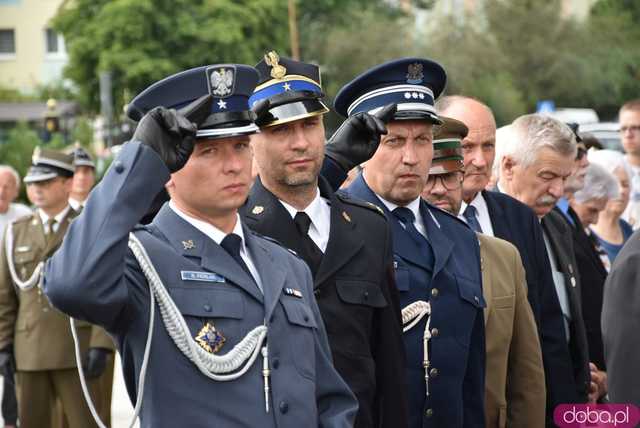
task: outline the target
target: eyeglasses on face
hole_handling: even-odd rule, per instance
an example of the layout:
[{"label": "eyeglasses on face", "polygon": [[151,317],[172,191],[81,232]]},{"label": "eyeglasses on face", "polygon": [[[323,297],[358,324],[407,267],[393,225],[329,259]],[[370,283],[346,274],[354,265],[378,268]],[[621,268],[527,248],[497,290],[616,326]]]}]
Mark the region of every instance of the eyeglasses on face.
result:
[{"label": "eyeglasses on face", "polygon": [[461,185],[463,180],[463,176],[462,172],[457,171],[443,174],[439,174],[429,175],[424,189],[428,191],[434,188],[438,180],[442,183],[443,187],[448,190],[455,190],[459,189]]}]

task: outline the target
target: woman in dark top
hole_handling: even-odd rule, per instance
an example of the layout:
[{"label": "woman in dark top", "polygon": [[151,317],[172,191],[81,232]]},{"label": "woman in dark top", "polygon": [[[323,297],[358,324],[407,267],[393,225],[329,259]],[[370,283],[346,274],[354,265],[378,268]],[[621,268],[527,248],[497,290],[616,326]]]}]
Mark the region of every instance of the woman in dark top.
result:
[{"label": "woman in dark top", "polygon": [[570,202],[572,208],[569,212],[576,226],[573,230],[573,239],[577,266],[581,282],[582,312],[586,330],[590,361],[594,363],[599,370],[606,371],[600,323],[602,307],[604,285],[607,275],[607,271],[602,261],[596,241],[587,228],[598,221],[599,214],[604,210],[609,200],[618,197],[618,183],[614,176],[598,165],[592,163],[587,167],[584,188],[576,193]]}]

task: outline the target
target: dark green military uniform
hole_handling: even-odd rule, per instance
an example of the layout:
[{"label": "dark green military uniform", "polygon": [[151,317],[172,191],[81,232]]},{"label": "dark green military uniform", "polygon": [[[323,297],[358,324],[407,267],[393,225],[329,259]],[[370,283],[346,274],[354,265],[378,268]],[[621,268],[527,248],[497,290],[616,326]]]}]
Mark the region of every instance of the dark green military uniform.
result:
[{"label": "dark green military uniform", "polygon": [[[19,219],[7,227],[0,251],[0,350],[12,349],[15,357],[17,391],[20,425],[24,428],[52,426],[54,405],[57,399],[62,405],[65,416],[71,428],[95,426],[87,405],[83,399],[74,352],[74,346],[68,317],[52,307],[40,288],[38,271],[40,263],[49,258],[60,245],[71,221],[78,214],[68,206],[57,215],[58,225],[51,226],[43,224],[39,209],[32,214]],[[34,155],[34,165],[25,179],[25,183],[43,182],[64,175],[59,169],[64,166],[67,155],[43,150],[41,156]],[[87,351],[92,334],[92,326],[85,322],[76,324],[82,350]],[[49,155],[56,167],[48,167],[47,162]]]}]

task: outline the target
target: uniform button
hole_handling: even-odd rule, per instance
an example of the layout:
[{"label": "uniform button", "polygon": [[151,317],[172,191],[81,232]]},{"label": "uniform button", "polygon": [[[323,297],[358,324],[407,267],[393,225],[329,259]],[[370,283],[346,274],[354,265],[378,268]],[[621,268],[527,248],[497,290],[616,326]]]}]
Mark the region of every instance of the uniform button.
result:
[{"label": "uniform button", "polygon": [[309,321],[309,317],[308,315],[304,315],[303,318],[305,322],[308,322]]},{"label": "uniform button", "polygon": [[429,408],[430,409],[427,409],[425,413],[426,417],[430,418],[431,416],[432,418],[433,413],[433,409]]},{"label": "uniform button", "polygon": [[278,369],[279,365],[279,359],[275,358],[272,361],[272,365],[273,369]]},{"label": "uniform button", "polygon": [[206,304],[203,307],[203,309],[207,312],[211,312],[212,309],[210,305]]},{"label": "uniform button", "polygon": [[437,297],[439,294],[439,290],[437,288],[433,288],[431,291],[431,295],[434,297]]},{"label": "uniform button", "polygon": [[279,408],[282,414],[286,414],[288,411],[288,407],[289,409],[288,403],[284,401],[283,401],[279,403]]},{"label": "uniform button", "polygon": [[365,301],[367,301],[369,297],[369,295],[368,291],[366,291],[363,293],[363,297]]},{"label": "uniform button", "polygon": [[439,331],[438,328],[433,328],[431,331],[432,338],[433,337],[437,337],[439,335]]},{"label": "uniform button", "polygon": [[117,173],[121,174],[124,170],[124,166],[120,160],[114,162],[114,168],[116,172]]},{"label": "uniform button", "polygon": [[437,368],[432,368],[429,373],[431,377],[435,378],[436,377],[438,376],[439,372]]}]

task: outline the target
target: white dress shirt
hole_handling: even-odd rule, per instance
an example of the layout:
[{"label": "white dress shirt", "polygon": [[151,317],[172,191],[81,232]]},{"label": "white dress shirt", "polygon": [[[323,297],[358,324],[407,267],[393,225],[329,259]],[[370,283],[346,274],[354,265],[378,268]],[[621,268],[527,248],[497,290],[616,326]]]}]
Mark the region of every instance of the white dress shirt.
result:
[{"label": "white dress shirt", "polygon": [[48,230],[47,222],[49,221],[50,217],[42,210],[38,208],[38,213],[40,217],[44,227],[45,234],[48,234],[52,232],[56,233],[58,230],[62,221],[70,210],[71,208],[68,204],[61,212],[54,217],[55,221],[53,225],[53,231]]},{"label": "white dress shirt", "polygon": [[86,201],[79,201],[75,199],[71,198],[69,198],[68,203],[69,201],[69,205],[75,210],[73,211],[79,212],[83,207]]},{"label": "white dress shirt", "polygon": [[[316,195],[312,202],[302,211],[306,213],[311,220],[308,235],[321,251],[325,253],[329,238],[331,214],[329,202],[320,196],[320,192],[316,189]],[[293,219],[299,210],[283,201],[279,200]]]},{"label": "white dress shirt", "polygon": [[[413,201],[403,207],[410,209],[409,210],[413,213],[415,218],[414,225],[420,234],[427,238],[426,228],[420,212],[420,204],[421,198],[419,197]],[[376,196],[382,201],[389,211],[394,212],[392,211],[396,208],[400,206],[385,199],[378,195]]]},{"label": "white dress shirt", "polygon": [[568,294],[566,287],[566,280],[563,273],[559,271],[554,255],[554,253],[546,233],[543,229],[543,235],[544,241],[551,266],[553,280],[563,316],[565,331],[565,336],[568,343],[570,340],[570,324],[572,319]]},{"label": "white dress shirt", "polygon": [[[170,208],[180,217],[218,244],[218,246],[227,235],[226,233],[211,224],[193,217],[183,212],[171,200],[169,203]],[[251,258],[250,254],[246,246],[245,239],[240,218],[238,214],[236,216],[236,222],[232,233],[237,235],[241,238],[240,255],[247,266],[260,290],[263,290],[261,279],[257,269]]]},{"label": "white dress shirt", "polygon": [[[474,199],[469,203],[476,208],[477,214],[477,219],[482,229],[482,233],[490,236],[494,236],[494,232],[492,226],[491,219],[486,201],[483,196],[482,192],[478,192]],[[466,220],[463,215],[463,214],[468,205],[465,201],[462,201],[460,211],[458,217],[466,222]]]}]

